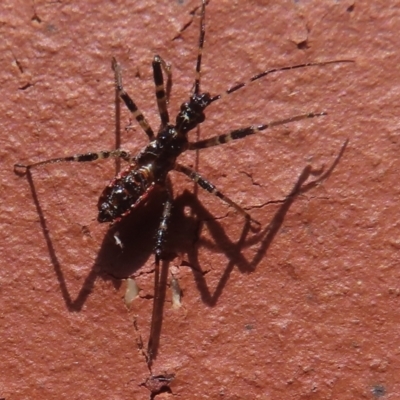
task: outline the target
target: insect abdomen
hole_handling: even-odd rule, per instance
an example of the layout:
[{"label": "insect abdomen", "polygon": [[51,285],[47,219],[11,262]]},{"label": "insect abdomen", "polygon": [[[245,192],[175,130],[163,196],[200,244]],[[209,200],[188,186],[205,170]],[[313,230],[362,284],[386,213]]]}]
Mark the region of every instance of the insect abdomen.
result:
[{"label": "insect abdomen", "polygon": [[153,179],[151,179],[151,169],[144,167],[132,170],[132,167],[128,167],[105,188],[98,201],[98,208],[99,212],[98,217],[98,222],[114,222],[125,216],[145,198],[146,192],[153,183]]}]

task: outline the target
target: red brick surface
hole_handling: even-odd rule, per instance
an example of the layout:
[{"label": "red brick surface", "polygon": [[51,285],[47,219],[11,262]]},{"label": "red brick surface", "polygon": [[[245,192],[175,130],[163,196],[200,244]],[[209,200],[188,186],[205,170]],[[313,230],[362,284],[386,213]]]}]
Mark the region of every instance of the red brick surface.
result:
[{"label": "red brick surface", "polygon": [[[400,12],[395,1],[356,2],[278,1],[221,2],[209,1],[202,88],[215,94],[267,68],[308,62],[350,58],[356,62],[279,73],[261,80],[209,107],[200,138],[309,111],[328,111],[327,117],[290,124],[239,142],[182,156],[182,162],[195,167],[263,224],[259,232],[245,232],[242,216],[205,192],[193,197],[193,184],[181,176],[172,176],[176,198],[168,250],[179,255],[170,262],[183,292],[181,308],[172,307],[170,286],[167,290],[157,356],[151,369],[154,375],[175,374],[169,391],[155,398],[208,399],[349,399],[400,398],[399,371],[400,326],[399,307],[399,175],[400,85],[398,39]],[[173,65],[174,83],[170,111],[174,117],[181,102],[187,99],[193,83],[199,21],[190,14],[199,1],[40,1],[2,0],[0,18],[0,53],[1,185],[0,352],[1,356],[0,399],[149,399],[149,371],[137,341],[148,341],[152,306],[154,261],[150,250],[160,211],[160,194],[121,227],[124,253],[115,245],[107,227],[96,223],[97,196],[116,171],[113,161],[81,165],[53,165],[33,170],[31,181],[13,173],[13,163],[113,148],[116,142],[115,103],[111,57],[115,56],[122,65],[125,86],[156,130],[159,126],[150,61],[157,52]],[[285,204],[285,200],[307,166],[328,171],[348,138],[348,147],[328,178]],[[147,139],[136,125],[126,132],[130,114],[121,107],[122,146],[135,153]],[[133,273],[142,292],[129,311],[124,304],[125,277]]]}]

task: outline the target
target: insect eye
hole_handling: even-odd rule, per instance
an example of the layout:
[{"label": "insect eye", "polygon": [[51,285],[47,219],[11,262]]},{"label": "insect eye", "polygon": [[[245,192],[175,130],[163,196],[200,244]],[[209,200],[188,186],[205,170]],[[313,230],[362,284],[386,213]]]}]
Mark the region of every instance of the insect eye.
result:
[{"label": "insect eye", "polygon": [[189,103],[187,102],[183,103],[182,103],[180,107],[180,111],[187,111],[189,108],[190,110]]}]

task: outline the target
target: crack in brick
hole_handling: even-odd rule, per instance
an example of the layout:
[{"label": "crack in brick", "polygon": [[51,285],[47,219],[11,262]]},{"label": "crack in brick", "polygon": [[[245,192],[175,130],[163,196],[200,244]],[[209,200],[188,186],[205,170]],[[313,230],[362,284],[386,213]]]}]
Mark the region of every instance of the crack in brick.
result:
[{"label": "crack in brick", "polygon": [[254,180],[252,174],[245,171],[239,171],[239,173],[246,175],[251,181],[253,186],[263,187],[262,186],[262,185]]}]

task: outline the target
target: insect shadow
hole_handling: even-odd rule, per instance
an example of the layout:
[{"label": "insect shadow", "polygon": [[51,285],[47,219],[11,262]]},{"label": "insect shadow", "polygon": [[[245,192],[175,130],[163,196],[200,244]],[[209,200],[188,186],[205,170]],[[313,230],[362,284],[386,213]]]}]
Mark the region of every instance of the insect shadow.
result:
[{"label": "insect shadow", "polygon": [[[344,154],[348,141],[346,140],[331,166],[325,171],[315,171],[309,165],[304,168],[292,189],[283,201],[270,222],[265,228],[250,235],[250,222],[245,221],[239,238],[236,242],[229,238],[222,226],[211,213],[198,199],[196,195],[186,190],[175,199],[171,220],[171,228],[166,245],[168,253],[172,255],[186,253],[188,262],[181,264],[190,267],[203,302],[209,306],[214,306],[221,295],[235,266],[243,273],[253,272],[265,256],[275,236],[281,227],[287,213],[297,196],[304,194],[328,179]],[[80,311],[94,287],[96,280],[100,277],[105,280],[111,280],[116,287],[120,286],[122,278],[128,277],[140,269],[153,254],[154,233],[157,229],[163,206],[163,195],[162,191],[151,196],[139,213],[132,213],[109,230],[104,238],[95,261],[75,299],[71,298],[46,222],[35,188],[31,173],[28,169],[26,174],[52,264],[67,308],[72,312]],[[169,259],[162,261],[155,294],[152,323],[148,352],[152,356],[149,364],[157,355],[162,325],[162,318],[168,280]],[[215,249],[224,254],[228,262],[214,291],[210,290],[198,259],[198,250],[203,247]],[[199,239],[194,246],[200,220],[205,224],[213,240]],[[258,245],[258,249],[252,260],[247,260],[241,253],[246,247]],[[124,246],[123,251],[116,244],[112,235],[117,231]],[[191,216],[184,212],[188,206],[191,211]],[[311,176],[317,177],[310,182],[306,183]]]},{"label": "insect shadow", "polygon": [[[282,202],[269,224],[263,229],[247,238],[249,232],[250,224],[245,221],[239,240],[235,243],[228,237],[222,227],[213,218],[209,211],[203,207],[201,203],[194,201],[192,193],[186,192],[177,201],[178,203],[182,201],[192,206],[195,214],[201,216],[206,221],[207,227],[213,239],[213,241],[203,239],[199,242],[199,246],[192,247],[188,253],[188,263],[192,271],[199,291],[204,303],[210,306],[214,306],[222,293],[232,271],[235,266],[243,273],[253,272],[262,259],[264,258],[275,236],[281,227],[285,217],[289,209],[297,197],[307,192],[320,184],[329,177],[339,162],[348,144],[346,139],[337,157],[327,171],[317,170],[313,170],[311,166],[305,167],[291,191]],[[228,260],[228,262],[213,293],[209,289],[197,257],[199,247],[207,247],[213,249],[217,248],[219,252],[223,252]],[[252,260],[247,260],[242,253],[244,249],[258,244],[258,248]],[[317,177],[313,181],[306,183],[309,179],[311,175]]]},{"label": "insect shadow", "polygon": [[[94,287],[96,280],[100,277],[105,280],[112,280],[115,286],[119,287],[122,278],[130,276],[143,266],[149,257],[153,254],[154,234],[157,229],[159,221],[159,216],[162,211],[162,202],[159,196],[151,196],[147,204],[143,206],[140,213],[133,213],[107,232],[100,247],[97,257],[77,296],[73,298],[69,292],[61,265],[51,238],[51,232],[47,225],[46,219],[39,200],[35,187],[31,171],[27,170],[26,176],[37,213],[52,265],[59,284],[62,296],[69,311],[80,311]],[[123,251],[117,246],[113,237],[116,229],[120,232],[120,237],[124,244]]]},{"label": "insect shadow", "polygon": [[[171,221],[171,236],[176,238],[175,232],[179,233],[178,238],[186,238],[184,248],[179,248],[176,243],[183,243],[176,239],[174,244],[167,241],[168,248],[174,248],[177,252],[182,251],[186,253],[188,262],[182,262],[180,266],[188,266],[193,273],[195,282],[203,302],[211,307],[215,306],[224,289],[235,266],[243,273],[253,272],[266,254],[275,236],[283,224],[286,214],[297,197],[308,192],[330,177],[344,153],[348,143],[347,139],[343,144],[339,153],[333,162],[327,170],[313,170],[311,166],[306,166],[301,173],[297,181],[290,192],[282,202],[269,224],[263,229],[250,235],[251,225],[249,221],[244,221],[242,230],[239,238],[236,242],[229,238],[222,226],[202,203],[198,200],[196,195],[186,190],[175,199],[173,213]],[[163,261],[160,273],[160,278],[158,286],[155,290],[155,296],[148,353],[152,355],[152,359],[156,358],[162,326],[162,318],[165,299],[169,268],[168,261]],[[219,281],[213,292],[210,289],[198,259],[198,251],[203,247],[214,249],[226,255],[227,265],[221,273]],[[212,240],[200,239],[193,245],[197,235],[199,221],[203,221],[211,235]],[[247,260],[242,253],[244,249],[255,245],[259,246],[252,260]],[[188,206],[192,212],[190,218],[184,212]],[[315,179],[307,183],[312,175]]]},{"label": "insect shadow", "polygon": [[[14,164],[17,171],[23,169],[28,178],[44,235],[66,305],[72,311],[80,311],[98,276],[118,282],[117,278],[129,276],[144,264],[152,252],[153,232],[157,232],[154,246],[155,260],[155,302],[149,346],[149,359],[155,356],[162,312],[155,317],[158,302],[162,305],[166,290],[162,286],[168,275],[164,253],[166,248],[165,243],[168,234],[173,198],[167,175],[172,170],[182,173],[211,194],[219,198],[232,207],[246,219],[240,239],[234,244],[225,234],[220,226],[202,206],[197,206],[197,211],[209,216],[207,224],[215,242],[219,243],[229,262],[214,293],[210,292],[201,272],[196,250],[188,253],[189,264],[193,269],[198,288],[205,303],[215,305],[235,265],[242,271],[253,271],[262,258],[281,224],[287,211],[309,176],[318,174],[309,167],[300,175],[299,183],[284,202],[270,225],[251,240],[261,241],[260,249],[249,263],[241,254],[241,250],[246,244],[251,222],[259,224],[243,208],[225,195],[196,171],[177,162],[177,157],[187,150],[195,151],[241,139],[276,126],[311,118],[325,116],[326,112],[302,114],[260,125],[253,125],[195,142],[189,140],[189,132],[200,125],[205,119],[205,109],[214,102],[241,89],[248,84],[275,72],[315,66],[353,62],[352,60],[339,60],[308,63],[266,70],[250,78],[247,82],[239,83],[222,93],[213,96],[200,90],[200,76],[205,30],[205,16],[206,0],[201,1],[200,30],[195,79],[192,94],[187,102],[182,103],[174,125],[170,123],[168,109],[169,96],[172,83],[170,66],[157,54],[153,60],[153,72],[157,102],[161,123],[159,131],[155,134],[144,116],[123,88],[121,67],[114,57],[112,63],[117,93],[148,137],[149,144],[133,158],[129,152],[121,149],[117,140],[116,150],[85,153],[45,160],[29,164]],[[97,258],[76,299],[71,298],[35,191],[30,170],[42,165],[61,162],[89,162],[110,157],[123,159],[131,164],[113,179],[100,195],[98,221],[114,223],[102,244]],[[162,209],[151,210],[152,200],[148,199],[151,192],[154,199],[157,185],[164,190],[165,196]],[[186,221],[182,207],[175,205],[175,213]],[[116,246],[113,237],[124,245],[124,252]],[[184,248],[181,242],[177,249],[178,254]],[[141,212],[130,212],[140,206]],[[168,80],[164,85],[164,74]],[[188,194],[181,199],[188,200]],[[161,220],[155,221],[160,214]]]}]

